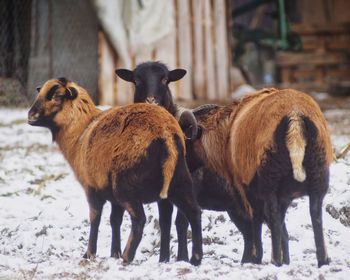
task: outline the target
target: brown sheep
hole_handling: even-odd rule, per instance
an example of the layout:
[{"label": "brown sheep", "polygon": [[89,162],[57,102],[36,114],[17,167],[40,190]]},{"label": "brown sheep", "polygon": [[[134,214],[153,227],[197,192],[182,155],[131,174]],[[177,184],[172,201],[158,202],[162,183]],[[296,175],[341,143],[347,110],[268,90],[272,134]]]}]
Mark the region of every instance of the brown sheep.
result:
[{"label": "brown sheep", "polygon": [[[271,230],[272,246],[272,261],[277,265],[281,265],[283,251],[283,262],[289,263],[289,256],[285,255],[288,251],[288,237],[284,222],[285,213],[292,199],[308,194],[310,201],[310,211],[315,238],[318,266],[329,263],[324,242],[322,223],[322,202],[328,188],[329,174],[329,166],[333,157],[332,147],[325,119],[318,105],[312,98],[305,94],[291,89],[280,90],[274,89],[264,89],[228,106],[206,106],[198,108],[193,111],[198,122],[199,130],[198,139],[187,145],[188,164],[190,168],[197,167],[204,165],[225,178],[237,189],[247,209],[253,208],[254,229],[256,239],[261,233],[261,225],[265,216]],[[258,256],[262,254],[262,248],[256,248]]]},{"label": "brown sheep", "polygon": [[54,140],[71,166],[77,178],[84,188],[90,208],[90,231],[88,248],[85,257],[90,258],[96,254],[98,231],[103,206],[107,199],[112,203],[111,223],[112,227],[112,256],[118,256],[120,252],[120,237],[116,220],[112,221],[113,213],[123,213],[122,209],[127,210],[131,217],[132,225],[130,236],[122,256],[124,262],[128,263],[133,260],[137,248],[141,240],[144,225],[146,219],[142,204],[153,202],[166,197],[183,211],[191,224],[193,235],[193,254],[190,262],[195,265],[200,264],[202,256],[202,243],[200,213],[199,207],[194,197],[191,178],[185,160],[184,136],[176,120],[164,109],[158,106],[146,104],[135,104],[111,109],[103,112],[96,107],[86,91],[76,84],[64,78],[48,80],[39,91],[38,95],[28,114],[28,122],[32,125],[50,128]]}]

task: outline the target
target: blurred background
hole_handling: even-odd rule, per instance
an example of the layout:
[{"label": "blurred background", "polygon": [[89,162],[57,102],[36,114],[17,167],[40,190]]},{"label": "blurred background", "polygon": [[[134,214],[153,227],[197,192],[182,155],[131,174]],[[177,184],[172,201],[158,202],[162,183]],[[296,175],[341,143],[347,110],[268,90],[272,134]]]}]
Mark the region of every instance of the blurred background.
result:
[{"label": "blurred background", "polygon": [[228,101],[254,88],[269,86],[291,87],[310,92],[326,92],[338,95],[350,95],[350,1],[343,0],[140,0],[0,0],[0,105],[27,105],[36,94],[35,88],[50,78],[64,76],[77,82],[88,89],[95,101],[103,105],[127,104],[132,101],[133,86],[116,77],[113,71],[117,68],[133,68],[140,62],[157,59],[167,64],[170,69],[181,68],[188,70],[188,74],[180,81],[171,86],[174,97],[180,102]]}]

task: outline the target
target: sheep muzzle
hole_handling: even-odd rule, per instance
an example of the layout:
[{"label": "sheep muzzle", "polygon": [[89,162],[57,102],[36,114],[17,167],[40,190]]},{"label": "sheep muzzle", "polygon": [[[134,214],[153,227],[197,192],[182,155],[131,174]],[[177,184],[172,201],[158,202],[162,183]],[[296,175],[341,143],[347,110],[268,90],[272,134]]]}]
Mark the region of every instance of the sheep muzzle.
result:
[{"label": "sheep muzzle", "polygon": [[159,105],[159,104],[155,97],[147,97],[145,101],[146,103],[150,104]]},{"label": "sheep muzzle", "polygon": [[194,140],[198,139],[198,126],[197,121],[193,113],[189,110],[185,110],[180,114],[179,119],[179,123],[185,135],[188,140]]}]

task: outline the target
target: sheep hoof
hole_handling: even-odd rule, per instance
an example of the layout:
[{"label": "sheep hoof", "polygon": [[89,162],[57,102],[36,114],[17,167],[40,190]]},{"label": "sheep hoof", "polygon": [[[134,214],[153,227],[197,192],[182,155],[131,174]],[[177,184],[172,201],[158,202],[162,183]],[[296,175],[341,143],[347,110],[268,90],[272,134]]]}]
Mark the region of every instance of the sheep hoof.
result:
[{"label": "sheep hoof", "polygon": [[271,263],[278,267],[281,267],[282,265],[282,261],[281,260],[277,261],[273,259],[272,260],[271,262],[273,262]]},{"label": "sheep hoof", "polygon": [[96,255],[94,253],[87,251],[83,256],[84,259],[88,259],[92,260],[96,258]]},{"label": "sheep hoof", "polygon": [[289,265],[290,263],[290,261],[289,257],[287,258],[283,258],[283,264]]},{"label": "sheep hoof", "polygon": [[329,265],[329,264],[331,260],[328,256],[325,260],[318,261],[318,266],[319,268],[323,266],[324,265]]},{"label": "sheep hoof", "polygon": [[161,263],[168,263],[170,259],[170,256],[168,255],[166,256],[160,256],[159,261]]},{"label": "sheep hoof", "polygon": [[241,263],[242,264],[246,263],[257,264],[261,264],[261,259],[257,258],[259,257],[249,256],[251,257],[246,257],[242,258]]},{"label": "sheep hoof", "polygon": [[189,262],[189,260],[188,255],[184,255],[186,256],[179,256],[177,257],[177,261],[182,261]]},{"label": "sheep hoof", "polygon": [[112,252],[111,255],[112,258],[116,258],[117,259],[122,257],[120,256],[122,256],[120,251],[116,251],[118,252]]},{"label": "sheep hoof", "polygon": [[190,263],[195,266],[199,266],[201,263],[201,258],[198,254],[194,254],[191,258]]},{"label": "sheep hoof", "polygon": [[122,265],[125,266],[129,265],[131,262],[131,261],[126,259],[122,257],[123,259]]},{"label": "sheep hoof", "polygon": [[122,256],[121,257],[123,261],[122,263],[124,266],[128,265],[132,262],[134,257],[132,257],[127,253],[124,252]]}]

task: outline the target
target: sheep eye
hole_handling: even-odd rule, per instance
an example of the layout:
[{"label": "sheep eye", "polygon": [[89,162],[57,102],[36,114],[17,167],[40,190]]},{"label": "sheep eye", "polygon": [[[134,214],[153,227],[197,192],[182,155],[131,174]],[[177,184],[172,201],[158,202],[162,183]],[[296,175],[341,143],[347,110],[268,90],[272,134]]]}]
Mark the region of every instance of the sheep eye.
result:
[{"label": "sheep eye", "polygon": [[168,79],[166,77],[162,79],[162,82],[165,86],[168,82]]},{"label": "sheep eye", "polygon": [[46,96],[47,100],[52,100],[55,94],[59,87],[60,86],[56,85],[52,87],[48,92]]}]

